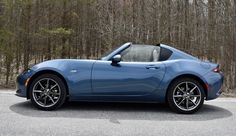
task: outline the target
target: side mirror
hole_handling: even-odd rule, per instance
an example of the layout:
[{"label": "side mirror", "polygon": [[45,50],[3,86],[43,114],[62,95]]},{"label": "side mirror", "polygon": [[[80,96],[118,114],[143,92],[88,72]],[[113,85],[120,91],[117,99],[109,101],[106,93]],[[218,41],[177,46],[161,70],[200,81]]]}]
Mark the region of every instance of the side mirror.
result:
[{"label": "side mirror", "polygon": [[119,63],[121,60],[121,56],[122,55],[119,54],[115,55],[112,59],[112,63]]}]

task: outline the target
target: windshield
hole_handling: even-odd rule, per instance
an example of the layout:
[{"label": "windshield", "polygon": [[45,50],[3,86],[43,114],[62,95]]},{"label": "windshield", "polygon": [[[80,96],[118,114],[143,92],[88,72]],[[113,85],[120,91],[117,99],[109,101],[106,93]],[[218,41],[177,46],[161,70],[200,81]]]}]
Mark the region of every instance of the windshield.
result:
[{"label": "windshield", "polygon": [[117,47],[113,47],[112,49],[108,49],[108,51],[102,55],[99,59],[99,60],[103,60],[103,58],[104,58],[110,54],[114,51],[119,48],[119,46]]}]

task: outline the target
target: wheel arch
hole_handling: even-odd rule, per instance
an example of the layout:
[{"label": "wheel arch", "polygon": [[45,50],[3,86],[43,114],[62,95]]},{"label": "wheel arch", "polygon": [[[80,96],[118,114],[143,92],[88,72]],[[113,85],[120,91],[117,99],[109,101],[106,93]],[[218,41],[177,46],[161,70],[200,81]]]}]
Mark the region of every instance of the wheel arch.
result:
[{"label": "wheel arch", "polygon": [[199,77],[195,75],[191,74],[184,74],[180,75],[171,80],[171,81],[168,85],[165,97],[166,102],[167,100],[167,95],[169,88],[173,82],[181,78],[190,78],[194,79],[199,82],[202,86],[204,90],[205,97],[207,97],[208,93],[207,94],[208,86],[200,77]]},{"label": "wheel arch", "polygon": [[69,94],[69,90],[68,85],[64,77],[59,73],[53,70],[41,70],[43,71],[39,71],[32,76],[29,81],[26,89],[27,93],[27,99],[30,99],[29,90],[30,86],[34,79],[35,79],[40,76],[44,74],[52,74],[58,76],[61,80],[62,78],[62,80],[66,87],[66,92],[68,96]]}]

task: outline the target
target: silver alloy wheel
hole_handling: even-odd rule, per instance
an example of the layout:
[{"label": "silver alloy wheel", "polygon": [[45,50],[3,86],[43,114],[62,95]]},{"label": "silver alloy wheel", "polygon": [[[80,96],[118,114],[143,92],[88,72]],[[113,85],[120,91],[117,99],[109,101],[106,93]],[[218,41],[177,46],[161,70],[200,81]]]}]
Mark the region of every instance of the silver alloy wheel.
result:
[{"label": "silver alloy wheel", "polygon": [[50,107],[55,105],[59,100],[61,96],[61,91],[60,87],[56,81],[50,78],[44,78],[40,80],[33,86],[33,88],[32,93],[34,101],[39,105],[43,107]]},{"label": "silver alloy wheel", "polygon": [[190,111],[196,108],[200,104],[202,95],[201,96],[201,92],[198,86],[192,82],[180,82],[175,88],[173,94],[173,100],[176,106],[180,109],[186,111]]}]

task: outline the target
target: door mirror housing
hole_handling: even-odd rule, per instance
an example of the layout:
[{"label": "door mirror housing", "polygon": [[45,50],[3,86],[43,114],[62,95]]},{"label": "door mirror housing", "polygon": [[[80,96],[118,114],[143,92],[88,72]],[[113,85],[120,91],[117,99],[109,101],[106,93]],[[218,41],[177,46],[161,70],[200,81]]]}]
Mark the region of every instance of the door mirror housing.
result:
[{"label": "door mirror housing", "polygon": [[114,56],[113,55],[112,62],[113,63],[119,63],[121,60],[121,56],[122,55],[118,54]]}]

